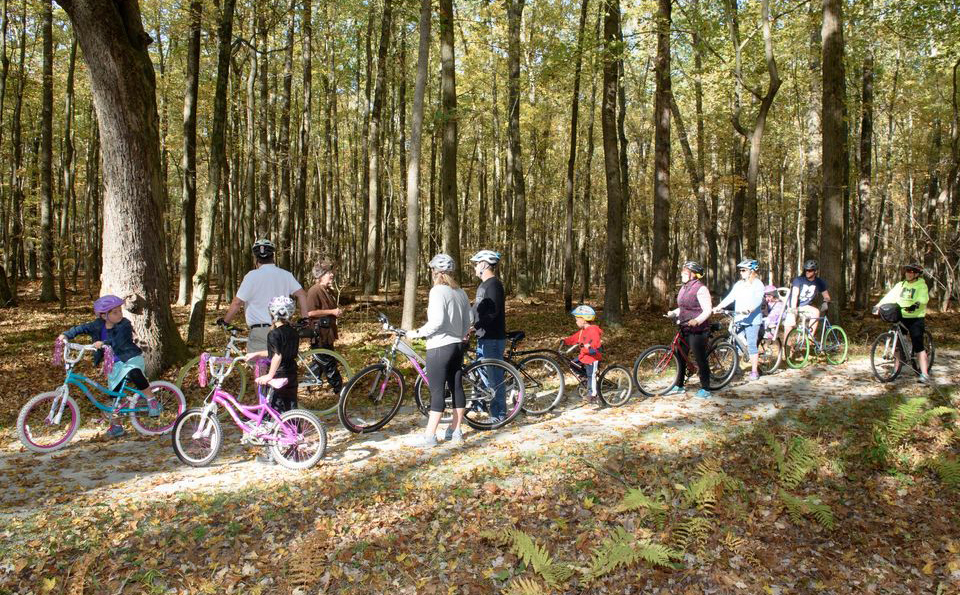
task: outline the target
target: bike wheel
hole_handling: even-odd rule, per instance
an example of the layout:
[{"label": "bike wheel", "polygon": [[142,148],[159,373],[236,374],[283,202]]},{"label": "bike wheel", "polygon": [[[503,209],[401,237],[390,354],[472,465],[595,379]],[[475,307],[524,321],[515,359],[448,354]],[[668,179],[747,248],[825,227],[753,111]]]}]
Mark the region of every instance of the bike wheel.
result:
[{"label": "bike wheel", "polygon": [[414,392],[414,398],[417,409],[424,417],[428,416],[430,411],[430,397],[431,399],[429,388],[423,380],[423,378],[418,375],[415,383]]},{"label": "bike wheel", "polygon": [[770,339],[766,338],[762,338],[759,347],[759,366],[762,374],[766,375],[771,374],[779,368],[783,357],[783,350],[782,341],[778,338]]},{"label": "bike wheel", "polygon": [[603,371],[598,379],[598,395],[600,399],[606,406],[613,407],[618,407],[623,405],[629,400],[633,393],[634,389],[634,385],[632,377],[628,368],[620,364],[610,366]]},{"label": "bike wheel", "polygon": [[718,390],[724,387],[731,381],[737,370],[739,365],[739,357],[737,349],[732,345],[725,341],[721,341],[714,344],[707,352],[707,359],[710,370],[710,390]]},{"label": "bike wheel", "polygon": [[[180,390],[188,404],[201,404],[211,391],[211,386],[201,387],[198,381],[198,372],[199,356],[191,359],[179,370],[175,384]],[[245,362],[237,362],[233,371],[224,381],[222,387],[224,391],[232,395],[241,402],[246,389],[248,375],[250,368]]]},{"label": "bike wheel", "polygon": [[[30,399],[20,410],[16,423],[17,432],[21,442],[28,450],[39,453],[53,452],[67,445],[78,430],[80,422],[80,414],[78,404],[69,394],[63,397],[62,412],[51,410],[55,404],[58,411],[61,410],[60,390],[39,394]],[[59,418],[51,421],[51,414]]]},{"label": "bike wheel", "polygon": [[841,364],[847,359],[848,351],[848,342],[846,333],[840,326],[833,326],[825,333],[823,349],[827,362],[833,365]]},{"label": "bike wheel", "polygon": [[883,333],[876,338],[871,348],[870,360],[872,372],[877,380],[881,382],[890,382],[896,379],[901,372],[905,357],[903,347],[897,339],[897,333],[891,330]]},{"label": "bike wheel", "polygon": [[804,367],[808,362],[810,346],[805,334],[801,333],[799,328],[794,328],[787,334],[784,344],[784,355],[786,363],[790,368],[797,369]]},{"label": "bike wheel", "polygon": [[[279,439],[274,441],[271,447],[274,460],[280,465],[289,469],[304,469],[312,467],[324,455],[327,442],[327,436],[324,424],[311,412],[301,409],[294,409],[281,414],[281,422],[274,431],[274,436]],[[296,441],[289,443],[281,442],[280,434],[286,435]]]},{"label": "bike wheel", "polygon": [[[525,395],[525,390],[521,375],[514,366],[502,360],[490,359],[481,359],[467,366],[461,374],[461,380],[466,398],[466,410],[464,419],[468,425],[478,430],[488,430],[502,427],[513,420],[520,412],[523,406]],[[499,390],[505,396],[506,416],[498,422],[491,416],[489,407]]]},{"label": "bike wheel", "polygon": [[180,389],[170,382],[162,381],[153,381],[143,392],[148,398],[156,400],[161,412],[157,417],[148,416],[149,403],[142,397],[137,395],[133,405],[136,410],[130,413],[130,421],[134,428],[143,435],[160,435],[171,431],[177,419],[186,408],[186,400]]},{"label": "bike wheel", "polygon": [[520,373],[526,392],[523,407],[524,412],[534,415],[541,415],[548,412],[558,405],[563,396],[565,388],[565,376],[557,363],[549,357],[533,355],[522,360],[515,366]]},{"label": "bike wheel", "polygon": [[934,340],[932,336],[928,330],[924,330],[924,344],[925,350],[927,354],[928,366],[928,372],[933,367],[935,352],[935,345]]},{"label": "bike wheel", "polygon": [[354,433],[366,433],[378,430],[388,423],[399,410],[405,390],[404,378],[394,369],[388,370],[383,363],[368,366],[362,369],[348,381],[341,392],[337,407],[338,418],[345,428]]},{"label": "bike wheel", "polygon": [[648,348],[635,360],[633,368],[633,379],[640,394],[647,396],[655,396],[664,394],[677,384],[680,373],[679,364],[675,355],[669,346],[659,345]]},{"label": "bike wheel", "polygon": [[315,410],[318,414],[323,416],[335,413],[340,395],[331,388],[325,376],[316,374],[311,367],[315,355],[328,355],[336,360],[342,378],[349,379],[355,374],[344,356],[333,350],[320,348],[316,348],[299,353],[297,358],[299,402],[301,407]]},{"label": "bike wheel", "polygon": [[[202,408],[192,408],[181,414],[175,422],[172,434],[172,443],[175,454],[183,463],[195,467],[201,467],[210,464],[217,456],[222,445],[222,428],[215,415],[205,416]],[[204,429],[203,433],[198,435],[201,425]]]}]

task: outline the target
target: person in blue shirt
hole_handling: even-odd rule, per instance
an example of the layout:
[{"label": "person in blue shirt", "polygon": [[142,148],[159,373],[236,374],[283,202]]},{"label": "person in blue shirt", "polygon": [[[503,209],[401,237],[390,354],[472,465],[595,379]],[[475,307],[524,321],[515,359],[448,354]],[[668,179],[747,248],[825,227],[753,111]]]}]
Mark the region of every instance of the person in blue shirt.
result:
[{"label": "person in blue shirt", "polygon": [[[806,314],[810,322],[811,332],[816,332],[818,319],[826,311],[831,300],[826,281],[818,276],[818,261],[809,258],[804,264],[804,273],[793,280],[788,300],[788,308],[786,317],[783,324],[784,340],[797,323],[799,314]],[[819,309],[812,304],[818,295],[823,297]]]},{"label": "person in blue shirt", "polygon": [[754,259],[745,259],[738,264],[738,270],[742,279],[736,282],[726,297],[717,304],[713,311],[717,313],[724,309],[728,304],[734,303],[734,320],[739,330],[743,332],[745,336],[752,369],[749,380],[755,380],[759,378],[758,360],[758,340],[760,328],[763,320],[762,315],[765,287],[758,274],[759,262]]}]

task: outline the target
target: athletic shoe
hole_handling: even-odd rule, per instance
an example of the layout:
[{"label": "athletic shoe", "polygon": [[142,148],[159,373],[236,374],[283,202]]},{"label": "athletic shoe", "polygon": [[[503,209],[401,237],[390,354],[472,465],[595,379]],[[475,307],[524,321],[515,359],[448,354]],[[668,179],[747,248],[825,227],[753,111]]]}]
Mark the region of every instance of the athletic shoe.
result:
[{"label": "athletic shoe", "polygon": [[918,382],[925,384],[929,384],[931,381],[930,377],[926,374],[920,374],[918,377]]},{"label": "athletic shoe", "polygon": [[687,393],[685,387],[679,386],[674,386],[663,395],[667,396],[674,395],[682,395]]},{"label": "athletic shoe", "polygon": [[147,400],[148,412],[149,417],[159,417],[161,411],[159,402],[155,399],[151,398]]},{"label": "athletic shoe", "polygon": [[445,441],[451,444],[456,445],[462,444],[464,440],[462,430],[458,427],[456,431],[451,431],[449,427],[448,427],[445,433]]},{"label": "athletic shoe", "polygon": [[115,438],[125,435],[125,430],[121,425],[117,424],[113,424],[106,430],[106,435],[110,437]]},{"label": "athletic shoe", "polygon": [[435,435],[426,436],[421,434],[413,440],[411,441],[410,445],[416,448],[433,448],[439,445],[439,443]]},{"label": "athletic shoe", "polygon": [[506,418],[505,416],[491,416],[489,419],[489,423],[492,425],[496,425],[500,424],[504,422]]},{"label": "athletic shoe", "polygon": [[712,397],[712,395],[711,391],[707,390],[701,388],[694,396],[698,398],[708,398]]},{"label": "athletic shoe", "polygon": [[752,381],[758,380],[760,376],[759,375],[759,374],[751,372],[749,376],[749,380]]}]

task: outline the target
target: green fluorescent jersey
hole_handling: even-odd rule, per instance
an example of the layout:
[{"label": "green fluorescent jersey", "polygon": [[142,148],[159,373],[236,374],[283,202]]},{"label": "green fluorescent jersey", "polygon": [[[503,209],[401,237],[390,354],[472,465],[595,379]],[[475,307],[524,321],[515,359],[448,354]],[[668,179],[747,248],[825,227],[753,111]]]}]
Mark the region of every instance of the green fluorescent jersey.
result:
[{"label": "green fluorescent jersey", "polygon": [[[889,303],[896,303],[901,307],[903,318],[920,318],[925,316],[926,305],[928,301],[928,288],[926,283],[923,279],[919,277],[912,282],[902,281],[898,283],[880,300],[880,304]],[[912,312],[908,312],[904,309],[914,304],[918,304],[918,308]]]}]

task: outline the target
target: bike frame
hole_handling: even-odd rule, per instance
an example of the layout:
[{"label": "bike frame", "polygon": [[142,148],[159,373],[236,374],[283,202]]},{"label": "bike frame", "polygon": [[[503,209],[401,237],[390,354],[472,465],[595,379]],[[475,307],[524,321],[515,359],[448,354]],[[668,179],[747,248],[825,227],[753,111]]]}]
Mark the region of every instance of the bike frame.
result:
[{"label": "bike frame", "polygon": [[[802,314],[799,317],[799,322],[797,328],[803,328],[802,335],[805,340],[812,341],[818,353],[822,353],[825,340],[826,332],[833,327],[826,316],[811,318]],[[817,340],[815,333],[811,332],[809,324],[812,321],[821,322],[820,327],[820,339]]]},{"label": "bike frame", "polygon": [[[95,407],[104,412],[108,412],[113,415],[135,413],[144,413],[148,412],[148,407],[119,407],[120,401],[126,396],[142,396],[145,403],[148,398],[143,392],[128,386],[124,378],[120,390],[116,392],[103,386],[81,374],[73,371],[74,366],[79,362],[85,352],[97,350],[89,346],[67,343],[63,347],[64,353],[63,357],[66,374],[63,384],[57,389],[61,396],[51,401],[51,409],[47,419],[59,424],[66,402],[65,396],[69,396],[71,386],[78,388]],[[101,403],[94,395],[91,389],[114,399],[113,406]],[[76,351],[77,355],[71,358],[71,351]]]}]

